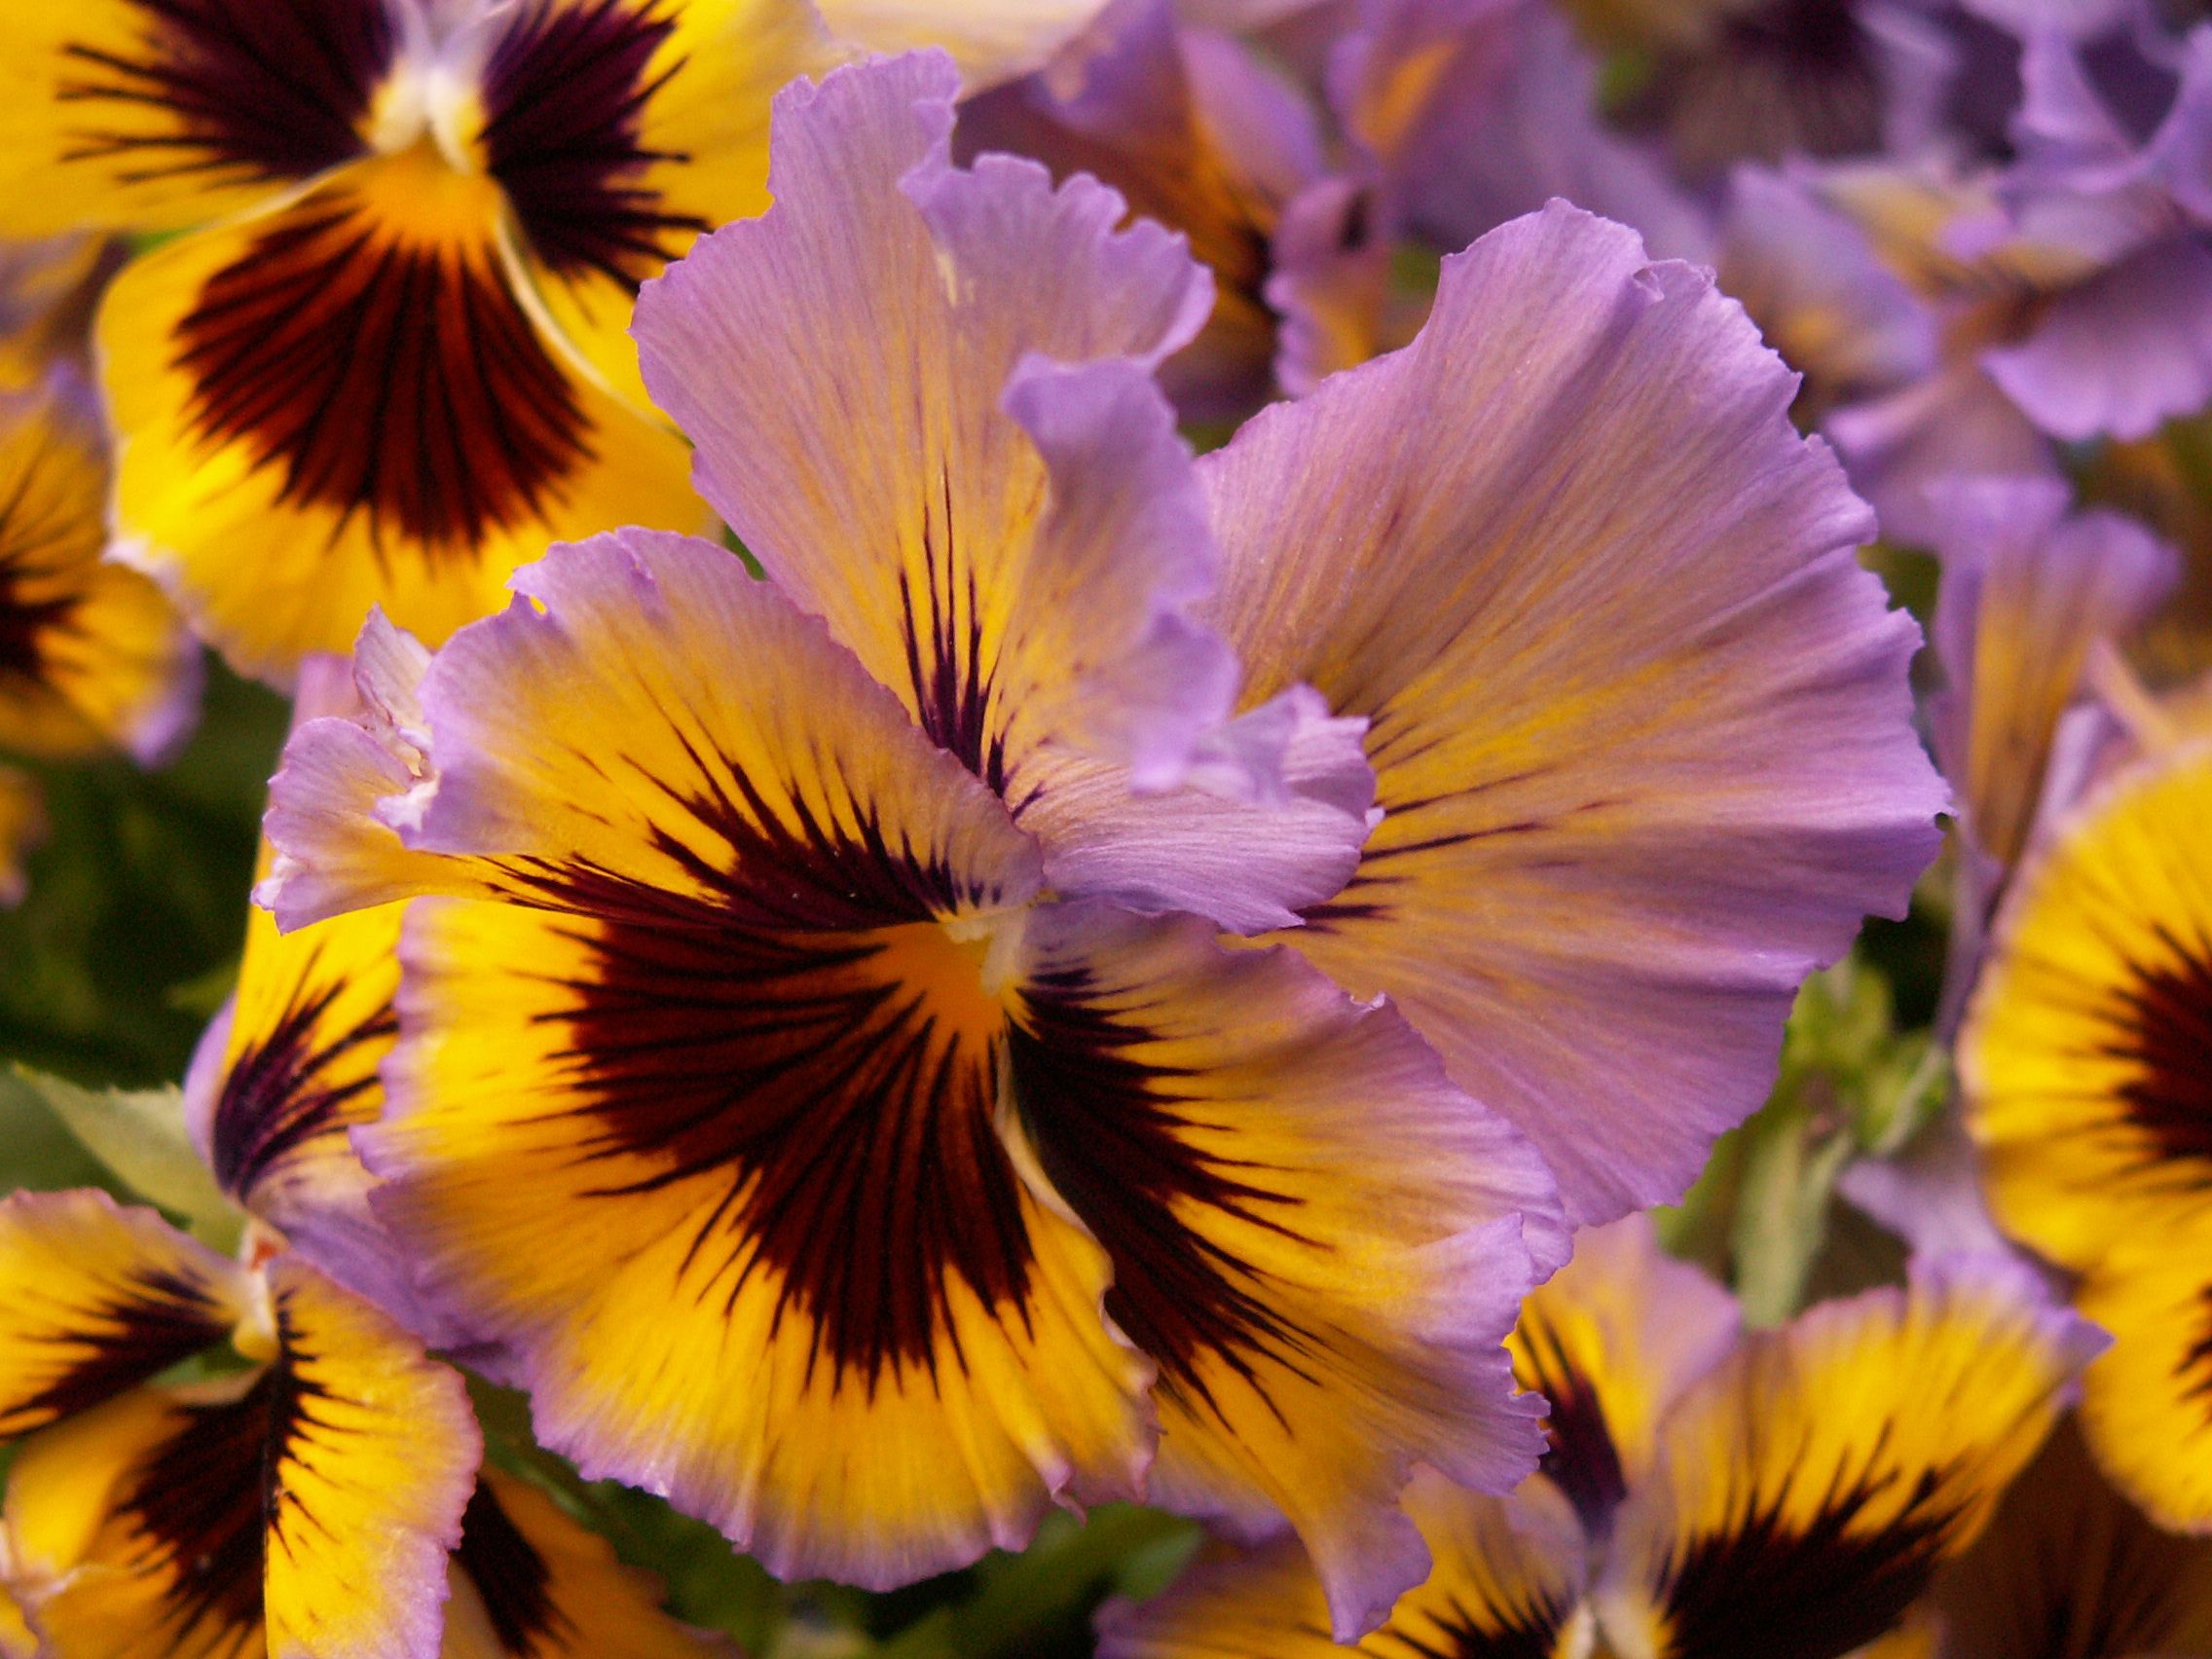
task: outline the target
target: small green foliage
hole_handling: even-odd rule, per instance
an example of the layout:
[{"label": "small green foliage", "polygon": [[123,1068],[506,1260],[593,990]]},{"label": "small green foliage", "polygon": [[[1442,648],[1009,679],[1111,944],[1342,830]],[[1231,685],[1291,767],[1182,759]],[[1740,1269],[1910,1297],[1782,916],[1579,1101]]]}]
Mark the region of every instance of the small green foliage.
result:
[{"label": "small green foliage", "polygon": [[227,1249],[235,1246],[242,1227],[242,1214],[218,1188],[186,1132],[180,1091],[175,1086],[142,1090],[90,1089],[19,1065],[0,1075],[0,1112],[12,1122],[43,1112],[60,1125],[107,1177],[92,1182],[152,1201],[206,1242]]}]

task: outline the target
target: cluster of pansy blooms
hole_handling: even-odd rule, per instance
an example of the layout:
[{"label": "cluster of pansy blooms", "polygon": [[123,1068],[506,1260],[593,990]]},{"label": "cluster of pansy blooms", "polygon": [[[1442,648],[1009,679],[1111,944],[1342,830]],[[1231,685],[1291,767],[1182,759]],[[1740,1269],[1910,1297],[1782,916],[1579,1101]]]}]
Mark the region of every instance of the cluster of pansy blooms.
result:
[{"label": "cluster of pansy blooms", "polygon": [[[115,750],[158,766],[191,729],[202,643],[292,700],[239,970],[170,1109],[215,1210],[170,1216],[90,1188],[0,1198],[0,1655],[7,1659],[662,1659],[734,1649],[586,1499],[619,1485],[708,1526],[775,1577],[895,1591],[1026,1546],[1051,1512],[1133,1501],[1204,1524],[1198,1558],[1159,1594],[1098,1611],[1098,1650],[1134,1659],[1742,1659],[2212,1656],[2212,23],[2155,0],[77,0],[0,12],[0,898],[21,901],[43,769]],[[1891,1243],[1800,1309],[1735,1296],[1656,1221],[1769,1095],[1798,992],[1916,890],[1947,924],[1926,1120],[1830,1178]],[[865,1633],[793,1623],[770,1653],[871,1652]],[[1937,568],[1929,633],[1885,592],[1927,553]]]}]

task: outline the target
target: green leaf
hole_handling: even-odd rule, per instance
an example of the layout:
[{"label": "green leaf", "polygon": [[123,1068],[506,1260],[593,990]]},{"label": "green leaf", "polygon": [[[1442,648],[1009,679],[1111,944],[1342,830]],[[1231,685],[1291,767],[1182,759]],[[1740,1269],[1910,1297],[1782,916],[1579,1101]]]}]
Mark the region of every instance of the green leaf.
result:
[{"label": "green leaf", "polygon": [[18,1064],[0,1080],[0,1099],[25,1096],[58,1120],[85,1149],[130,1191],[184,1221],[203,1239],[225,1249],[235,1245],[242,1225],[242,1213],[220,1190],[187,1134],[179,1089],[173,1087],[145,1090],[89,1089]]},{"label": "green leaf", "polygon": [[0,1073],[0,1193],[18,1190],[53,1192],[87,1187],[102,1188],[122,1197],[129,1196],[105,1165],[95,1159],[30,1088]]}]

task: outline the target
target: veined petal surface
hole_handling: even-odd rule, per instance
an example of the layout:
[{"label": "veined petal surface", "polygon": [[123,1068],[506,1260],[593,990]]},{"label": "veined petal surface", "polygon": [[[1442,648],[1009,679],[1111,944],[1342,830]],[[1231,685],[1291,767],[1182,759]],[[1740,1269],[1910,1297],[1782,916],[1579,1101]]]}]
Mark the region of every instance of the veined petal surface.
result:
[{"label": "veined petal surface", "polygon": [[269,1367],[213,1383],[135,1390],[48,1429],[25,1445],[10,1473],[6,1506],[11,1549],[37,1626],[58,1659],[433,1659],[439,1650],[446,1552],[454,1545],[482,1444],[459,1375],[431,1362],[391,1323],[295,1261],[280,1257],[267,1268],[278,1351]]},{"label": "veined petal surface", "polygon": [[1203,610],[1243,655],[1249,700],[1309,681],[1340,715],[1364,718],[1383,816],[1346,893],[1306,912],[1298,946],[1356,995],[1387,990],[1449,1061],[1455,1081],[1526,1130],[1557,1169],[1572,1220],[1594,1223],[1681,1192],[1714,1137],[1764,1098],[1788,1007],[1804,975],[1842,952],[1866,910],[1901,912],[1913,878],[1934,854],[1942,790],[1913,735],[1905,672],[1918,633],[1854,557],[1873,524],[1824,449],[1799,439],[1786,418],[1795,383],[1706,276],[1648,262],[1634,234],[1555,203],[1447,260],[1432,320],[1413,346],[1262,414],[1199,467],[1228,562],[1221,595]]},{"label": "veined petal surface", "polygon": [[730,1652],[726,1643],[690,1631],[661,1610],[659,1585],[650,1574],[620,1564],[608,1542],[571,1519],[542,1492],[526,1482],[487,1466],[465,1511],[461,1546],[454,1554],[442,1659],[706,1659]]},{"label": "veined petal surface", "polygon": [[173,1229],[151,1209],[119,1207],[105,1193],[86,1190],[54,1194],[17,1193],[0,1201],[0,1438],[13,1437],[103,1401],[223,1341],[247,1312],[249,1293],[240,1268]]},{"label": "veined petal surface", "polygon": [[1118,230],[1122,199],[1088,179],[1054,189],[1041,166],[998,156],[958,171],[945,159],[956,75],[943,57],[921,55],[839,71],[779,97],[772,212],[715,234],[641,295],[637,326],[648,387],[697,445],[697,483],[773,577],[802,608],[816,611],[938,741],[1020,809],[1042,746],[1054,740],[1130,762],[1143,785],[1174,782],[1201,733],[1226,713],[1235,672],[1224,650],[1180,612],[1210,581],[1214,554],[1172,415],[1146,373],[1203,318],[1208,284],[1178,241],[1154,225]]},{"label": "veined petal surface", "polygon": [[1648,1218],[1638,1214],[1577,1235],[1572,1261],[1526,1301],[1510,1343],[1519,1385],[1543,1395],[1548,1407],[1543,1473],[1569,1498],[1590,1536],[1604,1538],[1619,1502],[1652,1470],[1660,1429],[1683,1393],[1725,1356],[1740,1332],[1735,1299],[1699,1270],[1661,1252]]},{"label": "veined petal surface", "polygon": [[10,6],[0,20],[0,235],[38,236],[88,228],[170,229],[205,222],[299,184],[365,152],[373,102],[401,47],[401,17],[389,0],[89,0],[86,4]]},{"label": "veined petal surface", "polygon": [[1391,1009],[1361,1007],[1289,950],[1227,951],[1193,918],[1149,921],[1086,903],[1049,908],[1031,916],[1009,1052],[1011,1096],[1043,1177],[1114,1262],[1106,1311],[1160,1367],[1161,1449],[1150,1482],[1153,1500],[1260,1533],[1290,1521],[1315,1559],[1342,1641],[1370,1629],[1428,1566],[1417,1530],[1396,1508],[1414,1462],[1427,1463],[1483,1492],[1509,1491],[1540,1451],[1532,1398],[1510,1398],[1504,1339],[1524,1294],[1563,1260],[1567,1246],[1547,1168],[1521,1135],[1450,1086],[1435,1055]]},{"label": "veined petal surface", "polygon": [[1973,1542],[2008,1484],[2037,1453],[2082,1366],[2104,1345],[2101,1336],[2052,1304],[2035,1275],[2008,1258],[1955,1258],[1915,1272],[1913,1284],[1820,1305],[1782,1330],[1755,1334],[1683,1400],[1660,1430],[1661,1471],[1624,1505],[1597,1605],[1615,1645],[1671,1659],[1731,1659],[1768,1653],[1779,1629],[1800,1659],[1837,1659],[1886,1634],[1928,1587],[1938,1565]]},{"label": "veined petal surface", "polygon": [[692,531],[708,520],[685,487],[682,443],[577,374],[525,309],[498,252],[499,195],[491,180],[455,170],[428,142],[348,166],[297,199],[174,240],[133,262],[107,292],[97,328],[106,392],[122,442],[116,498],[117,553],[168,587],[206,636],[243,672],[285,681],[306,652],[346,650],[372,605],[432,643],[498,606],[507,572],[553,540],[628,523]]},{"label": "veined petal surface", "polygon": [[429,1329],[405,1266],[368,1205],[372,1182],[350,1143],[351,1127],[377,1121],[385,1098],[378,1068],[397,1036],[398,940],[403,907],[390,905],[339,916],[283,936],[269,913],[256,907],[249,916],[238,989],[203,1036],[186,1080],[184,1107],[195,1143],[224,1191],[248,1212],[278,1231],[293,1251],[419,1331]]},{"label": "veined petal surface", "polygon": [[456,139],[501,189],[514,262],[562,339],[617,396],[649,414],[629,329],[638,286],[713,227],[757,214],[768,205],[768,120],[775,92],[795,78],[824,71],[840,55],[807,0],[532,0],[483,12],[470,55],[480,67],[475,118]]}]

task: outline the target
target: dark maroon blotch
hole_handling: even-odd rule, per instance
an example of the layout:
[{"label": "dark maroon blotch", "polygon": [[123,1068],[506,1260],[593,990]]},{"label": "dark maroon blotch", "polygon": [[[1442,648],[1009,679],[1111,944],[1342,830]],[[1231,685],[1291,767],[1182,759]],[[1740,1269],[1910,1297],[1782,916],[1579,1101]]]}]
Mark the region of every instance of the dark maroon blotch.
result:
[{"label": "dark maroon blotch", "polygon": [[674,30],[673,8],[656,0],[588,0],[560,6],[549,0],[522,0],[488,60],[483,79],[487,170],[503,186],[532,246],[552,271],[566,276],[593,271],[632,289],[681,252],[690,237],[710,227],[696,216],[670,212],[644,177],[653,165],[685,161],[682,153],[647,148],[642,137],[644,113],[653,97],[686,66],[682,58],[654,73],[651,63]]},{"label": "dark maroon blotch", "polygon": [[[365,151],[359,129],[375,92],[393,61],[396,38],[385,0],[130,0],[143,23],[138,51],[110,53],[82,43],[68,47],[57,97],[76,116],[66,159],[134,158],[125,176],[134,182],[202,174],[211,185],[309,178]],[[110,125],[127,109],[150,106],[172,112],[181,132],[158,137],[135,135]]]}]

